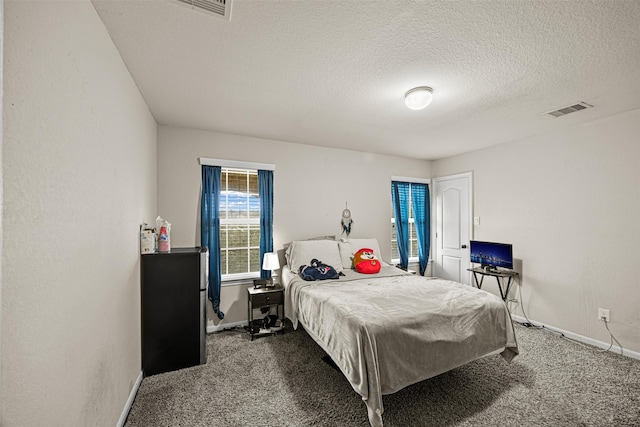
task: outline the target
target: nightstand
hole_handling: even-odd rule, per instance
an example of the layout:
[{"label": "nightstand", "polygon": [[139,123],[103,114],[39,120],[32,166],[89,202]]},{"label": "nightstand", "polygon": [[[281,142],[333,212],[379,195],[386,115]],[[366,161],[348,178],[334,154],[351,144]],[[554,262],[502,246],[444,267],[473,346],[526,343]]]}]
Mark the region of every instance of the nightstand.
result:
[{"label": "nightstand", "polygon": [[[258,336],[273,334],[284,330],[284,321],[285,317],[284,308],[284,287],[277,285],[274,287],[264,287],[257,289],[253,287],[248,288],[248,331],[252,340]],[[265,326],[256,324],[261,323],[262,318],[254,322],[254,311],[263,308],[269,308],[273,306],[276,306],[276,313],[277,319],[274,325]]]}]

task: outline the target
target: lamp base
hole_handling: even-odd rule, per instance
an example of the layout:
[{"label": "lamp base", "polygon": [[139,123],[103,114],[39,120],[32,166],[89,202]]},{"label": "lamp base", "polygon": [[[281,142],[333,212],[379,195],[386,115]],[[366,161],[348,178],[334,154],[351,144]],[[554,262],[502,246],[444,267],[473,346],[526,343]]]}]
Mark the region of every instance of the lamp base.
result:
[{"label": "lamp base", "polygon": [[272,276],[268,279],[269,283],[268,287],[272,287],[271,288],[278,286],[277,280],[277,276],[272,270]]}]

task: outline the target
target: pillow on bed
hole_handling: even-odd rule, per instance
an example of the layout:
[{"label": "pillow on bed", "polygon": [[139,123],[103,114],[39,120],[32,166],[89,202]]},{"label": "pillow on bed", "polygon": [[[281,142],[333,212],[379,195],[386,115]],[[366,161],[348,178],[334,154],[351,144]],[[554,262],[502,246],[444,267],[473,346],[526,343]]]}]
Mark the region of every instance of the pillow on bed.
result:
[{"label": "pillow on bed", "polygon": [[295,241],[288,247],[286,252],[287,263],[292,271],[297,272],[301,265],[309,265],[312,259],[316,259],[323,263],[334,267],[338,273],[343,270],[337,241],[331,240],[310,240],[308,241]]},{"label": "pillow on bed", "polygon": [[[328,235],[326,236],[321,236],[310,238],[304,239],[304,241],[321,240],[326,240],[333,241],[337,240],[335,235]],[[284,252],[285,256],[285,260],[287,261],[287,265],[291,265],[289,262],[289,248],[293,242],[288,242],[283,245]]]},{"label": "pillow on bed", "polygon": [[373,238],[359,239],[343,239],[338,243],[340,255],[341,264],[344,269],[350,269],[354,268],[353,259],[354,254],[359,250],[363,248],[368,248],[372,249],[375,255],[380,259],[381,255],[377,239]]}]

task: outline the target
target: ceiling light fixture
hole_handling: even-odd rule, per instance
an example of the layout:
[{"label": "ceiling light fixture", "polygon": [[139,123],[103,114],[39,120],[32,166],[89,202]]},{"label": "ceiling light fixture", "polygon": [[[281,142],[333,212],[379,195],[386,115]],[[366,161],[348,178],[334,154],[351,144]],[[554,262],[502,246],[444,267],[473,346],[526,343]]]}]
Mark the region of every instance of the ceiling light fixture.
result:
[{"label": "ceiling light fixture", "polygon": [[411,89],[405,93],[405,103],[408,108],[415,110],[419,110],[423,109],[428,106],[431,102],[433,98],[433,90],[431,87],[424,86]]}]

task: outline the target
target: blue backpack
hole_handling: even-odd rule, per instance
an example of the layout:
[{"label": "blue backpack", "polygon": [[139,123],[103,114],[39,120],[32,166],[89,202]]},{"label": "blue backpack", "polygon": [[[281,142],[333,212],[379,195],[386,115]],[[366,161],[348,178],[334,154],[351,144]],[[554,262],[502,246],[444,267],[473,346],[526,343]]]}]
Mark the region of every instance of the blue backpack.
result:
[{"label": "blue backpack", "polygon": [[310,265],[307,265],[300,266],[299,271],[300,276],[305,280],[310,281],[331,279],[335,279],[339,278],[339,274],[337,272],[334,267],[324,264],[320,261],[316,259],[312,259]]}]

